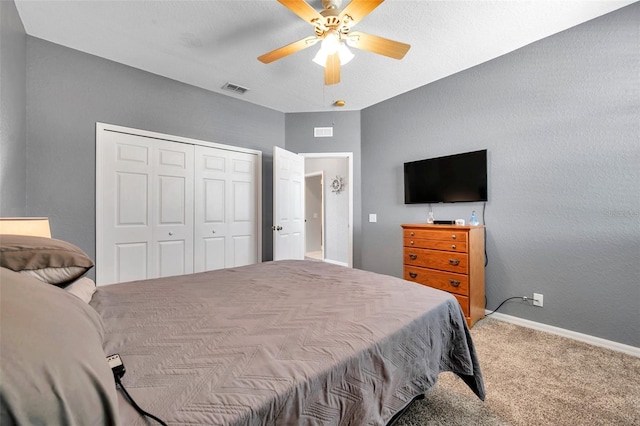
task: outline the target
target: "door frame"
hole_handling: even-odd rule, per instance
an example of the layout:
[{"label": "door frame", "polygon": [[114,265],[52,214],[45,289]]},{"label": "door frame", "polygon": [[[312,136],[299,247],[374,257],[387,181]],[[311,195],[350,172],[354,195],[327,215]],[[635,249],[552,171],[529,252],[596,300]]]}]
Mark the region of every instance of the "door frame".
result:
[{"label": "door frame", "polygon": [[347,181],[349,186],[348,191],[348,203],[349,207],[348,222],[349,235],[348,236],[348,254],[349,258],[347,266],[353,268],[353,196],[354,192],[353,170],[353,159],[354,155],[353,152],[332,152],[330,153],[300,153],[298,154],[306,158],[320,159],[324,158],[329,159],[348,159],[348,179]]},{"label": "door frame", "polygon": [[96,212],[95,245],[96,259],[96,281],[99,285],[102,277],[101,269],[98,265],[102,259],[103,245],[103,218],[102,214],[104,206],[103,201],[104,194],[102,181],[104,172],[102,157],[102,149],[106,132],[115,132],[156,139],[193,145],[198,145],[238,152],[253,154],[257,156],[256,173],[256,196],[257,256],[257,263],[262,263],[262,242],[263,238],[262,231],[263,202],[262,170],[262,151],[207,141],[183,137],[100,122],[96,122],[96,165],[95,202]]}]

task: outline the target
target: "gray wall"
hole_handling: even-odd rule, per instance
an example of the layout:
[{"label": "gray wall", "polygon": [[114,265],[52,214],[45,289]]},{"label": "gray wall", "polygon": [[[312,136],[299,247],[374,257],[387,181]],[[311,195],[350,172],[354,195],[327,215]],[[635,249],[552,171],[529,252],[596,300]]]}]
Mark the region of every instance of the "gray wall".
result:
[{"label": "gray wall", "polygon": [[[361,234],[362,230],[361,189],[361,123],[359,111],[309,113],[288,113],[285,118],[286,150],[298,153],[322,153],[353,152],[353,184],[349,186],[353,191],[353,202],[354,206],[353,219],[354,223],[353,242],[353,257],[354,267],[360,268],[361,264]],[[333,127],[333,138],[314,138],[313,127]],[[325,176],[327,179],[332,176]]]},{"label": "gray wall", "polygon": [[[378,213],[378,223],[364,223],[361,244],[363,269],[399,276],[402,272],[402,245],[400,223],[426,222],[428,205],[404,206],[402,162],[488,148],[489,200],[486,207],[488,265],[486,271],[487,308],[494,309],[506,297],[543,293],[544,308],[530,307],[520,302],[505,304],[500,312],[631,345],[640,346],[640,187],[640,71],[640,26],[640,2],[619,10],[481,65],[371,107],[362,111],[362,214]],[[433,206],[436,219],[469,218],[472,209],[482,213],[480,202]]]},{"label": "gray wall", "polygon": [[26,211],[26,70],[27,37],[23,25],[13,1],[0,1],[0,217],[24,216]]},{"label": "gray wall", "polygon": [[284,146],[285,114],[214,93],[28,36],[27,143],[27,214],[50,216],[53,235],[76,244],[95,258],[95,122],[102,122],[255,149],[263,151],[263,258],[272,259],[272,234],[270,228],[272,220],[272,151],[274,145]]}]

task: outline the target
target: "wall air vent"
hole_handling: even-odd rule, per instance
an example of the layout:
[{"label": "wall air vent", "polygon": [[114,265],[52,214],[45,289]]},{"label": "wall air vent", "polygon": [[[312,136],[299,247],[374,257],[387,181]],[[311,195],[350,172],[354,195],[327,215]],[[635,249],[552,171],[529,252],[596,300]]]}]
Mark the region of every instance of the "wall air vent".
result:
[{"label": "wall air vent", "polygon": [[314,137],[318,138],[323,137],[333,137],[333,127],[315,127],[314,130]]},{"label": "wall air vent", "polygon": [[223,90],[230,91],[238,94],[242,94],[246,93],[249,89],[247,88],[233,83],[227,82],[222,87]]}]

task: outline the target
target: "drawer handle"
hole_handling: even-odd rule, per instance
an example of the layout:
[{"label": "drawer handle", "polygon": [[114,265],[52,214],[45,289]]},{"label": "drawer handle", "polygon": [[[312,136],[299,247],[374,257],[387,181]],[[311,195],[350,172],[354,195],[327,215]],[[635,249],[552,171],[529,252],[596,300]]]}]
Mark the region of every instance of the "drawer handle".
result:
[{"label": "drawer handle", "polygon": [[451,246],[452,249],[456,249],[456,245],[455,244]]},{"label": "drawer handle", "polygon": [[410,232],[410,236],[414,236],[415,235],[414,232]]},{"label": "drawer handle", "polygon": [[409,272],[409,276],[414,279],[416,278],[418,274],[413,272]]},{"label": "drawer handle", "polygon": [[409,254],[409,258],[412,260],[416,260],[417,259],[417,255],[415,254]]},{"label": "drawer handle", "polygon": [[456,235],[454,234],[450,237],[455,240],[456,239]]},{"label": "drawer handle", "polygon": [[454,266],[458,266],[460,264],[460,260],[456,259],[449,259],[449,263]]},{"label": "drawer handle", "polygon": [[458,280],[450,279],[449,282],[453,287],[457,287],[462,283]]},{"label": "drawer handle", "polygon": [[414,245],[414,241],[410,241],[410,245]]}]

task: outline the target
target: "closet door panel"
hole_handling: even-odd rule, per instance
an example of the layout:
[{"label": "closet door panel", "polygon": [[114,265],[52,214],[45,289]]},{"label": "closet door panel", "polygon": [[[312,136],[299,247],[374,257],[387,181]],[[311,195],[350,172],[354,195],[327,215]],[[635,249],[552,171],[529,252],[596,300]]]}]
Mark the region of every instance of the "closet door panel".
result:
[{"label": "closet door panel", "polygon": [[149,265],[152,255],[149,245],[152,234],[151,220],[149,206],[152,201],[152,193],[150,183],[153,177],[152,152],[147,140],[139,136],[105,131],[106,142],[101,146],[101,153],[103,175],[99,177],[103,187],[101,239],[99,273],[98,280],[102,283],[110,283],[144,279],[149,278]]},{"label": "closet door panel", "polygon": [[147,206],[148,192],[148,174],[144,173],[133,173],[121,171],[116,173],[116,191],[115,195],[117,200],[116,204],[117,212],[115,223],[119,226],[148,226],[148,210]]},{"label": "closet door panel", "polygon": [[203,239],[204,245],[204,252],[202,260],[204,264],[203,271],[222,269],[225,267],[226,259],[225,253],[226,237],[212,237]]},{"label": "closet door panel", "polygon": [[180,275],[193,272],[193,191],[194,179],[193,175],[194,155],[194,149],[192,145],[163,141],[153,141],[154,147],[154,180],[152,184],[154,191],[154,199],[152,216],[153,220],[153,240],[155,255],[153,268],[157,277]]},{"label": "closet door panel", "polygon": [[115,262],[115,278],[114,282],[124,282],[145,279],[148,275],[147,264],[147,260],[149,256],[148,249],[148,244],[145,242],[139,242],[137,243],[117,243],[114,250]]},{"label": "closet door panel", "polygon": [[227,245],[228,267],[257,263],[257,198],[256,187],[257,159],[256,155],[238,152],[230,152],[231,171],[229,175],[230,200],[228,202],[229,231],[230,239]]},{"label": "closet door panel", "polygon": [[227,207],[228,191],[227,178],[229,167],[229,160],[228,151],[220,149],[201,146],[195,146],[195,165],[194,169],[195,187],[194,260],[194,271],[198,272],[225,268],[227,262],[226,249],[228,232],[227,217]]},{"label": "closet door panel", "polygon": [[255,243],[254,238],[250,235],[245,235],[243,236],[234,236],[231,241],[232,243],[232,247],[234,263],[234,266],[241,266],[256,263],[254,252]]},{"label": "closet door panel", "polygon": [[158,265],[159,271],[158,276],[163,277],[178,275],[184,275],[189,268],[186,263],[191,260],[191,259],[186,256],[187,248],[183,239],[178,240],[168,241],[160,241],[158,244]]}]

